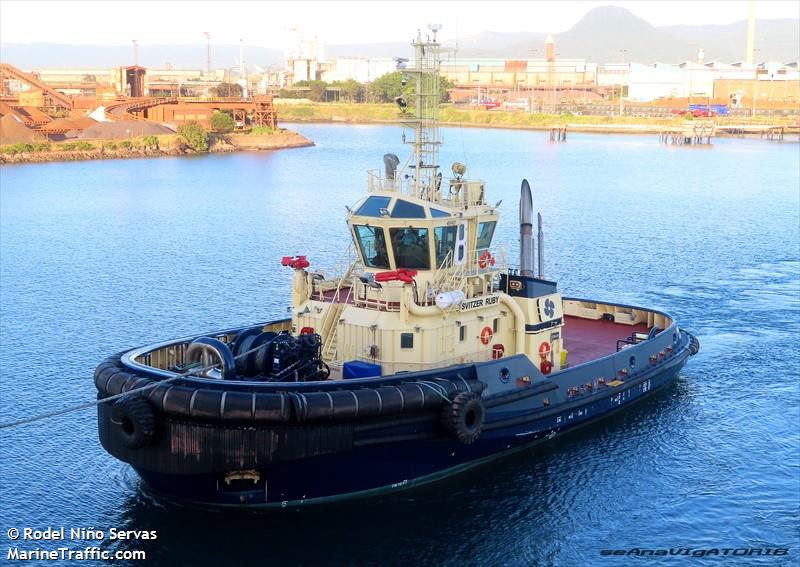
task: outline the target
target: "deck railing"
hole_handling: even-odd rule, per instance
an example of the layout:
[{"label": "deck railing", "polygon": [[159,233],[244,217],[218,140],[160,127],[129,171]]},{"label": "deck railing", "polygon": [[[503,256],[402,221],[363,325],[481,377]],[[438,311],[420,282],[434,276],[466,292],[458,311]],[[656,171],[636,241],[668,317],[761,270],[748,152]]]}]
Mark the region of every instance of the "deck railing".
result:
[{"label": "deck railing", "polygon": [[368,175],[368,192],[372,193],[377,191],[394,192],[450,207],[456,207],[473,206],[485,204],[485,182],[481,180],[475,180],[459,178],[443,178],[436,181],[433,186],[421,186],[417,188],[412,178],[400,177],[400,171],[394,179],[382,176],[380,170],[369,170]]}]

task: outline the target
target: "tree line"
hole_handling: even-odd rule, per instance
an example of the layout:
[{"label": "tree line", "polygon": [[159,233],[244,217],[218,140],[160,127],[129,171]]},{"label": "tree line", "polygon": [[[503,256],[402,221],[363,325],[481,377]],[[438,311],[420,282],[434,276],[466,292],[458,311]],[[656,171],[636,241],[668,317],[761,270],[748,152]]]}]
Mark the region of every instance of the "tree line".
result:
[{"label": "tree line", "polygon": [[[362,84],[352,79],[344,81],[334,81],[329,83],[321,80],[297,81],[292,88],[281,89],[280,94],[281,98],[307,98],[316,102],[332,102],[336,100],[350,102],[364,102],[387,103],[394,102],[397,97],[404,97],[410,104],[413,99],[414,80],[404,80],[404,73],[400,71],[385,74],[366,84]],[[446,77],[440,77],[440,91],[442,103],[448,101],[448,90],[454,85]]]}]

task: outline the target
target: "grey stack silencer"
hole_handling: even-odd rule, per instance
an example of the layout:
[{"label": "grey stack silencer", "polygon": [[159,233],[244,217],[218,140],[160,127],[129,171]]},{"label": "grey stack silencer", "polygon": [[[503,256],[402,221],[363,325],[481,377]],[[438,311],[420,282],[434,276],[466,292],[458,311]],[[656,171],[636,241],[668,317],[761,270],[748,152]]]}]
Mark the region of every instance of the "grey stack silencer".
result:
[{"label": "grey stack silencer", "polygon": [[544,236],[542,226],[542,218],[541,213],[537,213],[538,225],[538,233],[537,237],[538,243],[538,278],[544,278]]},{"label": "grey stack silencer", "polygon": [[387,179],[395,179],[396,171],[400,161],[397,155],[390,153],[383,155],[383,157],[385,168],[385,174]]},{"label": "grey stack silencer", "polygon": [[528,181],[524,178],[521,185],[520,206],[519,204],[520,218],[520,273],[522,276],[535,277],[534,269],[533,246],[533,207],[531,191]]}]

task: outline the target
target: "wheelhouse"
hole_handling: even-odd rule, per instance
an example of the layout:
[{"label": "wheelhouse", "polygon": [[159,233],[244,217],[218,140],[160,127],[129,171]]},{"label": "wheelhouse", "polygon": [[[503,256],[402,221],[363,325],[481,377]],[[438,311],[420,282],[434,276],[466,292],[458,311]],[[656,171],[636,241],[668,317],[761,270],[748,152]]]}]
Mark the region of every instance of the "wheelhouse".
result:
[{"label": "wheelhouse", "polygon": [[476,251],[478,255],[490,249],[498,215],[494,209],[487,207],[480,211],[453,211],[449,206],[442,206],[403,195],[369,195],[352,209],[348,221],[360,260],[366,270],[407,270],[428,271],[463,265]]}]

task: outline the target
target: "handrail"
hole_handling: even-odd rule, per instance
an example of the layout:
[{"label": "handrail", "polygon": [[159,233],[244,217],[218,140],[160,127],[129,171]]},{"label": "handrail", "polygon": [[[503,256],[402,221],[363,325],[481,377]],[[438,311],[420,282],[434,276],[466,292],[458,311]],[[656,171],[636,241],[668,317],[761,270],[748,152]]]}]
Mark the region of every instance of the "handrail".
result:
[{"label": "handrail", "polygon": [[481,205],[485,204],[485,194],[484,190],[485,184],[484,180],[457,178],[440,178],[436,183],[436,187],[423,187],[418,195],[415,189],[415,185],[412,178],[408,178],[397,176],[393,178],[386,178],[382,176],[380,170],[367,170],[368,180],[368,192],[371,193],[379,191],[399,193],[442,205],[456,207]]}]

